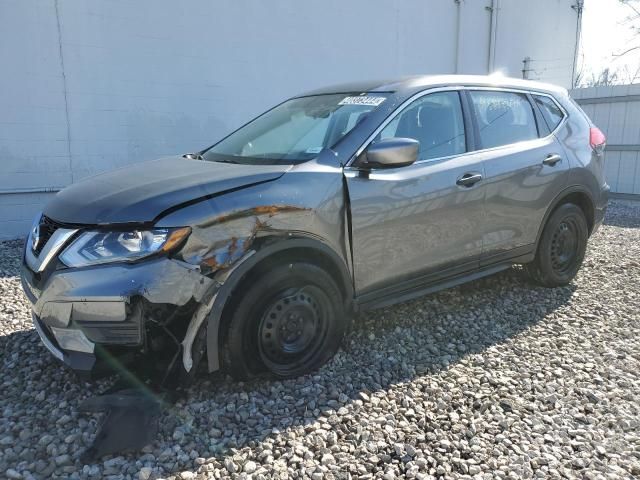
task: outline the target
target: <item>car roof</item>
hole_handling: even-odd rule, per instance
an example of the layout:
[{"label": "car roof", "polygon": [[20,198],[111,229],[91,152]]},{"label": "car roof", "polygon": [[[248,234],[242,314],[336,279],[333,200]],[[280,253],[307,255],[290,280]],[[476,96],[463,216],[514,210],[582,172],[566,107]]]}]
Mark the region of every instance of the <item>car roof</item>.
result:
[{"label": "car roof", "polygon": [[552,84],[495,75],[420,75],[380,81],[367,81],[347,83],[329,86],[308,92],[301,96],[337,93],[370,92],[407,92],[429,88],[463,86],[473,86],[507,88],[511,88],[545,92],[563,95],[568,94],[566,89]]}]

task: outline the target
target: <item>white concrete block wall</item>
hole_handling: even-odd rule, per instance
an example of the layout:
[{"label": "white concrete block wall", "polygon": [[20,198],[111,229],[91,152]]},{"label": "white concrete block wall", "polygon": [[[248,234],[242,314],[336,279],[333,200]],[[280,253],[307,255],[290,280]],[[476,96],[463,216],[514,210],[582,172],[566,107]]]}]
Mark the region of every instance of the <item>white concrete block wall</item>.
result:
[{"label": "white concrete block wall", "polygon": [[577,19],[576,12],[570,7],[576,4],[575,0],[568,2],[563,0],[526,1],[500,0],[497,31],[496,68],[505,67],[510,75],[520,77],[524,58],[529,56],[530,60],[527,78],[534,80],[541,80],[567,87],[571,86]]},{"label": "white concrete block wall", "polygon": [[[51,194],[33,192],[61,187],[88,176],[135,162],[201,149],[273,104],[302,91],[337,82],[430,73],[488,73],[490,0],[432,0],[315,0],[311,1],[193,0],[187,2],[104,0],[0,0],[0,188],[0,239],[24,236],[33,216]],[[571,42],[575,34],[575,17],[570,0],[501,0],[500,4],[494,67],[519,77],[524,55],[541,58],[560,54],[572,56]]]},{"label": "white concrete block wall", "polygon": [[[17,238],[26,235],[37,213],[41,211],[45,203],[51,198],[53,194],[41,193],[33,194],[22,194],[0,195],[0,225],[6,238]],[[9,232],[17,232],[13,236]]]}]

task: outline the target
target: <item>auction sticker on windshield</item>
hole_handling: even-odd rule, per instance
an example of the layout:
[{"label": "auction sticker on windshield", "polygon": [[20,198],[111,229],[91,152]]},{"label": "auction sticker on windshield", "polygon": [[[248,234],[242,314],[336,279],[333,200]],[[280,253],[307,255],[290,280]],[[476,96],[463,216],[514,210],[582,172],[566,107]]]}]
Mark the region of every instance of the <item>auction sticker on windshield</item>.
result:
[{"label": "auction sticker on windshield", "polygon": [[379,106],[387,97],[371,96],[350,96],[352,97],[347,97],[340,101],[338,105],[358,105],[375,106]]}]

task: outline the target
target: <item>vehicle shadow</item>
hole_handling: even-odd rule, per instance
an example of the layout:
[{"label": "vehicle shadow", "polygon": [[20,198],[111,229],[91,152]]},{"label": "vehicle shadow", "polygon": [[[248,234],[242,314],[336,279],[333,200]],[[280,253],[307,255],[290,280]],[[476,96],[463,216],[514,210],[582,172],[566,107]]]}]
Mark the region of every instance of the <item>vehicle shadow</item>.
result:
[{"label": "vehicle shadow", "polygon": [[[255,380],[250,382],[235,382],[219,374],[199,376],[188,392],[162,415],[158,440],[142,452],[124,453],[124,458],[133,464],[145,453],[154,455],[153,466],[162,463],[165,475],[184,470],[196,470],[195,457],[215,458],[222,469],[225,459],[234,455],[236,449],[272,442],[275,435],[290,432],[303,436],[305,426],[315,422],[330,423],[340,421],[336,414],[340,408],[350,409],[353,418],[362,407],[362,400],[421,377],[426,380],[468,357],[509,341],[568,303],[575,289],[575,285],[549,290],[531,284],[519,268],[515,267],[502,273],[410,302],[359,315],[338,354],[325,366],[314,374],[286,381]],[[5,392],[27,385],[41,386],[44,392],[42,396],[6,395],[0,402],[3,411],[10,411],[13,417],[5,422],[19,422],[21,414],[40,410],[32,424],[34,438],[45,435],[54,436],[53,443],[65,445],[64,439],[81,424],[83,432],[76,441],[88,446],[98,427],[96,418],[79,414],[77,408],[81,400],[104,391],[110,380],[85,384],[58,364],[40,344],[35,331],[28,330],[0,337],[0,359],[4,375]],[[49,459],[52,453],[34,441],[32,457]],[[74,442],[71,452],[78,472],[85,466],[79,459],[82,448]],[[63,406],[47,404],[47,399],[60,396],[65,397]],[[535,304],[524,304],[522,298],[538,300]],[[95,463],[101,469],[106,457]],[[71,417],[61,426],[61,417]],[[175,445],[180,445],[180,454],[176,454]],[[9,464],[20,459],[6,458]]]},{"label": "vehicle shadow", "polygon": [[[520,268],[516,267],[494,276],[410,302],[360,315],[355,319],[353,330],[344,342],[343,348],[330,363],[316,373],[302,378],[284,381],[257,380],[249,383],[238,383],[218,376],[216,381],[203,376],[191,389],[187,400],[179,403],[162,424],[161,431],[165,439],[170,438],[179,422],[187,423],[190,439],[183,448],[187,451],[199,445],[212,445],[211,452],[223,466],[225,459],[233,454],[233,450],[270,441],[274,434],[290,431],[304,436],[304,427],[314,422],[331,423],[339,420],[335,416],[339,408],[349,408],[356,416],[362,400],[420,377],[427,379],[452,366],[469,356],[484,352],[493,346],[507,342],[569,302],[575,288],[574,284],[551,291],[531,284]],[[535,305],[521,303],[522,298],[541,300]]]}]

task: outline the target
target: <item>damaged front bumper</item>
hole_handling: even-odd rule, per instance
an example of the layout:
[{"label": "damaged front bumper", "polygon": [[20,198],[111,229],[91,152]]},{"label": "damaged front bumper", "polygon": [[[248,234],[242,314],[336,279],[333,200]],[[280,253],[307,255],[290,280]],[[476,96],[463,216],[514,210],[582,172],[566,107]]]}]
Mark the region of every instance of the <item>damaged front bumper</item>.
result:
[{"label": "damaged front bumper", "polygon": [[177,357],[182,352],[183,362],[192,367],[191,347],[195,334],[190,327],[193,319],[203,315],[203,310],[215,296],[218,286],[215,281],[200,273],[198,268],[180,261],[165,257],[158,257],[132,264],[119,263],[74,269],[58,268],[47,274],[34,273],[25,263],[22,267],[22,283],[24,291],[32,304],[34,325],[47,349],[57,358],[85,378],[132,363],[143,358],[154,357],[153,363],[161,363],[162,358]]},{"label": "damaged front bumper", "polygon": [[87,352],[68,350],[66,351],[58,347],[58,343],[52,336],[51,330],[47,329],[39,318],[32,314],[33,324],[45,347],[52,353],[54,357],[66,364],[79,374],[82,378],[89,378],[95,367],[96,358],[93,352],[95,345],[91,343],[91,351]]}]

